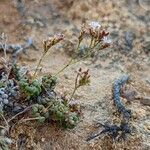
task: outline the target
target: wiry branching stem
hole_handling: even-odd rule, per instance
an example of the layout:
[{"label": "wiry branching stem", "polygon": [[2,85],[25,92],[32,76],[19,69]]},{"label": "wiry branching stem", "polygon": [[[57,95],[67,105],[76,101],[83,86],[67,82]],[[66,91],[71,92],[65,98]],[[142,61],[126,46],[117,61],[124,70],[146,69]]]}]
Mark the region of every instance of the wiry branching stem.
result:
[{"label": "wiry branching stem", "polygon": [[33,75],[33,77],[34,79],[36,75],[39,67],[43,59],[46,54],[47,53],[43,53],[43,54],[38,63],[36,67],[35,71]]}]

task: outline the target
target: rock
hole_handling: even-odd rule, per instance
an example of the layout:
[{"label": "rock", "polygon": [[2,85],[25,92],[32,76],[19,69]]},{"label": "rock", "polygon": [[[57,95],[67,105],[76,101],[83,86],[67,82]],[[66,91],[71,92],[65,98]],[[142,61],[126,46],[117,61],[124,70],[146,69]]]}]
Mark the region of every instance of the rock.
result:
[{"label": "rock", "polygon": [[110,35],[112,38],[113,39],[117,38],[118,36],[118,31],[114,31],[114,29],[110,34]]},{"label": "rock", "polygon": [[131,101],[135,99],[135,97],[137,94],[137,92],[135,91],[134,91],[127,90],[123,91],[122,95],[125,99],[126,98],[127,101]]},{"label": "rock", "polygon": [[22,111],[23,111],[24,108],[22,106],[16,105],[15,107],[14,105],[12,112],[13,110],[13,113],[17,114],[18,113]]},{"label": "rock", "polygon": [[146,110],[139,107],[139,108],[134,110],[132,114],[132,118],[134,119],[138,119],[143,118],[146,114],[147,113]]},{"label": "rock", "polygon": [[150,86],[150,80],[148,79],[146,81]]},{"label": "rock", "polygon": [[145,53],[148,53],[146,54],[150,53],[150,41],[145,41],[147,42],[144,42],[143,46]]},{"label": "rock", "polygon": [[37,20],[36,23],[39,27],[44,27],[45,26],[43,22],[39,20]]},{"label": "rock", "polygon": [[135,37],[135,34],[132,32],[126,31],[124,36],[125,42],[126,50],[128,50],[132,49],[133,45],[132,44]]},{"label": "rock", "polygon": [[145,142],[146,143],[143,143],[144,150],[149,150],[150,148],[150,144]]},{"label": "rock", "polygon": [[140,99],[140,102],[144,105],[150,106],[150,97],[144,97]]},{"label": "rock", "polygon": [[34,18],[30,16],[27,18],[27,23],[32,24],[36,23],[35,22]]}]

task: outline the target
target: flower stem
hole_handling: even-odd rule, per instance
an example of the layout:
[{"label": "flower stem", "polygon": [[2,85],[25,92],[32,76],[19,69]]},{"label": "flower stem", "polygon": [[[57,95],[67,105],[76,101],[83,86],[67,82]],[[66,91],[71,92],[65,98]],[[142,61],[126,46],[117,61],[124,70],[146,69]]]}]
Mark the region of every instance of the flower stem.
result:
[{"label": "flower stem", "polygon": [[35,77],[39,67],[46,53],[43,53],[43,54],[38,63],[34,73],[33,76],[34,77]]},{"label": "flower stem", "polygon": [[29,118],[21,120],[21,122],[32,121],[42,119],[44,119],[44,117],[37,117],[33,118]]},{"label": "flower stem", "polygon": [[79,41],[76,49],[75,51],[76,53],[79,49],[81,42]]},{"label": "flower stem", "polygon": [[[56,76],[58,75],[65,70],[66,68],[70,66],[70,65],[76,63],[73,61],[77,58],[75,57],[76,58],[71,58],[69,62],[60,70],[53,76]],[[76,53],[79,49],[81,42],[78,42],[78,43],[77,47],[75,51]]]},{"label": "flower stem", "polygon": [[[92,46],[93,42],[94,39],[92,37],[88,50],[89,48],[89,51],[84,57],[79,60],[75,61],[77,57],[77,55],[75,58],[71,58],[69,62],[60,70],[53,76],[55,76],[59,75],[59,74],[65,70],[65,69],[71,65],[81,61],[88,57],[90,53],[97,44]],[[79,51],[78,50],[80,46],[80,43],[82,42],[79,42],[75,51]],[[95,44],[95,41],[94,42]]]},{"label": "flower stem", "polygon": [[72,64],[74,59],[72,57],[69,62],[60,70],[53,76],[56,76],[58,75],[65,70],[66,68]]},{"label": "flower stem", "polygon": [[78,88],[79,87],[75,87],[70,97],[70,101],[72,99],[75,93]]},{"label": "flower stem", "polygon": [[70,100],[72,99],[76,91],[79,87],[79,85],[77,85],[79,74],[80,73],[78,73],[75,80],[74,89],[71,95]]},{"label": "flower stem", "polygon": [[89,50],[92,46],[94,38],[92,36],[91,41],[89,46]]}]

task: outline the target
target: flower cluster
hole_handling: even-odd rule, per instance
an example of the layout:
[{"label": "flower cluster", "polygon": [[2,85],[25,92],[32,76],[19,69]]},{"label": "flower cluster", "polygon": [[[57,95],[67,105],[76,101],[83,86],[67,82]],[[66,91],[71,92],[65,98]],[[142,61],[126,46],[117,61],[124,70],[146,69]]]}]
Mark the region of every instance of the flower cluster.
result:
[{"label": "flower cluster", "polygon": [[76,76],[74,89],[70,99],[71,101],[77,89],[82,86],[86,85],[91,82],[90,81],[89,69],[85,71],[84,70],[83,72],[81,67],[77,73],[77,76]]},{"label": "flower cluster", "polygon": [[76,80],[76,84],[78,87],[83,86],[89,83],[90,81],[89,69],[85,71],[82,71],[82,68],[80,68],[77,74]]},{"label": "flower cluster", "polygon": [[47,39],[43,41],[43,54],[39,60],[39,61],[35,70],[34,75],[33,73],[33,78],[36,76],[38,69],[43,59],[52,46],[56,45],[58,43],[64,39],[64,35],[59,33],[60,34],[55,34],[54,36]]},{"label": "flower cluster", "polygon": [[60,34],[55,34],[54,37],[50,37],[47,39],[43,41],[44,52],[47,53],[47,52],[50,48],[58,43],[62,40],[64,39],[64,35],[59,33]]},{"label": "flower cluster", "polygon": [[87,25],[84,24],[81,29],[78,39],[79,43],[81,43],[85,36],[86,36],[90,37],[91,41],[89,47],[91,49],[92,49],[99,45],[99,49],[103,49],[109,46],[110,46],[111,42],[113,42],[109,39],[108,34],[109,36],[109,32],[105,31],[98,22],[93,22],[95,21],[91,22]]},{"label": "flower cluster", "polygon": [[89,23],[89,25],[93,30],[100,29],[101,25],[97,22],[95,21],[93,21]]}]

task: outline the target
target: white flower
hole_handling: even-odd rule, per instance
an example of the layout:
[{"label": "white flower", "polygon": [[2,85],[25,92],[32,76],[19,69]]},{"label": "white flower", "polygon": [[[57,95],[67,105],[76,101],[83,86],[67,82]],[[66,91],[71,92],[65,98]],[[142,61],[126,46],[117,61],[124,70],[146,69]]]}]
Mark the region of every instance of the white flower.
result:
[{"label": "white flower", "polygon": [[109,44],[112,43],[112,40],[110,39],[106,36],[104,36],[103,39],[102,39],[105,44]]},{"label": "white flower", "polygon": [[98,23],[100,22],[93,21],[89,23],[89,25],[92,29],[96,30],[94,29],[98,29],[102,26]]}]

